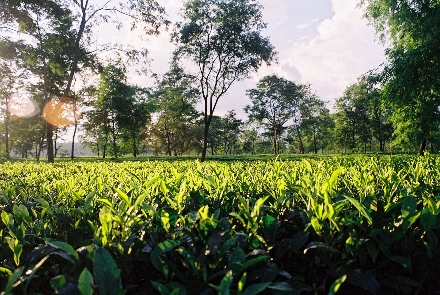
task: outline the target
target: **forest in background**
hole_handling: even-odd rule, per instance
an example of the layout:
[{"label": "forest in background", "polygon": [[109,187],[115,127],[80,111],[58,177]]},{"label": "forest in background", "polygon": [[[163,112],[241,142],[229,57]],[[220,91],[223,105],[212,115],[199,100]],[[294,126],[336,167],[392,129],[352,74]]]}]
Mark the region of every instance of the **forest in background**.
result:
[{"label": "forest in background", "polygon": [[[142,28],[145,35],[159,34],[171,25],[163,8],[153,0],[109,1],[98,4],[87,1],[66,0],[62,1],[6,0],[0,8],[0,121],[0,154],[7,159],[11,154],[39,158],[44,149],[50,163],[59,154],[59,139],[70,128],[72,148],[79,133],[79,141],[101,157],[116,157],[129,154],[182,155],[218,155],[275,153],[376,152],[402,151],[437,152],[440,147],[439,79],[440,5],[437,1],[415,1],[361,0],[358,4],[382,41],[391,44],[386,53],[388,61],[379,69],[374,69],[358,78],[357,83],[350,85],[332,107],[315,95],[312,85],[300,84],[275,75],[263,77],[254,88],[247,90],[249,102],[245,109],[248,119],[239,119],[234,109],[222,116],[215,114],[216,106],[233,84],[248,77],[262,65],[276,62],[276,50],[261,33],[265,26],[258,0],[236,1],[197,0],[185,1],[182,10],[182,19],[172,27],[171,38],[177,49],[170,58],[168,73],[154,76],[155,84],[149,88],[131,84],[127,77],[128,70],[135,64],[141,72],[148,68],[147,49],[121,44],[96,45],[93,40],[100,24],[115,23],[115,29],[122,27],[121,16],[131,18],[131,26]],[[110,53],[103,58],[102,52]]]}]

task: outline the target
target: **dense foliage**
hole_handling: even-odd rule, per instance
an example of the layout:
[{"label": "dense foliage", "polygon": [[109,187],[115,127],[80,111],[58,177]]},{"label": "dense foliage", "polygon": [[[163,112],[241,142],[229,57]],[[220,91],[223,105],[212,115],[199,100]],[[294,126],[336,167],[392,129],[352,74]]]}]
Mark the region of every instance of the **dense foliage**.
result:
[{"label": "dense foliage", "polygon": [[6,162],[0,166],[0,205],[2,209],[0,227],[0,287],[6,294],[57,293],[98,294],[305,294],[399,294],[435,294],[440,288],[437,275],[440,271],[440,198],[440,158],[434,157],[385,156],[381,157],[332,157],[293,161],[267,161],[201,162],[195,161],[165,162],[73,162],[46,164]]}]

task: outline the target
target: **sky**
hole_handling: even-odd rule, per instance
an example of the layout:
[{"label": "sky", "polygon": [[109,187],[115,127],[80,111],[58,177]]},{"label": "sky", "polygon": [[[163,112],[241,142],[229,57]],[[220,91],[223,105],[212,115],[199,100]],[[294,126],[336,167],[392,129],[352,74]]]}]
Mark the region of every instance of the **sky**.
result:
[{"label": "sky", "polygon": [[[348,86],[356,82],[358,77],[370,70],[377,68],[385,61],[384,52],[385,48],[378,40],[373,29],[362,16],[362,9],[356,7],[356,0],[259,0],[264,8],[263,12],[264,20],[267,24],[267,28],[262,31],[262,35],[268,37],[278,53],[278,63],[269,67],[264,66],[249,79],[235,83],[225,97],[221,99],[214,114],[221,116],[233,108],[241,119],[247,119],[243,109],[250,102],[245,93],[247,89],[255,88],[259,80],[263,77],[270,74],[277,74],[296,83],[310,84],[312,90],[321,99],[327,102],[327,106],[331,109],[336,98],[340,97]],[[158,73],[165,73],[168,69],[168,64],[174,47],[170,42],[169,33],[165,32],[157,37],[149,37],[147,41],[141,40],[136,33],[127,30],[120,41],[135,45],[142,45],[147,47],[151,61],[151,72]],[[157,0],[160,4],[164,6],[171,20],[176,21],[183,1],[171,0]],[[130,83],[141,85],[151,85],[152,78],[130,74]]]}]

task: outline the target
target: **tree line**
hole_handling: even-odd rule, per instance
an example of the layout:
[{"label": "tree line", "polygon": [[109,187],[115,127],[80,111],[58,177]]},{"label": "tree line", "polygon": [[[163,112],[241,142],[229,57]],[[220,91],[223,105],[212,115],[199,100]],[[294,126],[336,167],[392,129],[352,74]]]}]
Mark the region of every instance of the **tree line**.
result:
[{"label": "tree line", "polygon": [[[204,161],[207,154],[297,153],[418,151],[422,155],[427,150],[434,152],[440,148],[439,132],[440,128],[438,54],[440,6],[436,1],[413,1],[361,0],[358,4],[383,41],[389,44],[385,65],[363,75],[331,106],[317,97],[311,85],[297,83],[276,75],[264,76],[254,88],[245,91],[250,103],[245,108],[246,120],[239,119],[234,109],[219,117],[215,112],[218,102],[236,82],[247,78],[264,64],[276,62],[277,54],[269,39],[260,34],[266,26],[262,17],[262,6],[255,0],[184,0],[181,20],[173,25],[171,39],[176,48],[171,58],[169,71],[162,75],[154,75],[155,85],[148,88],[130,84],[127,80],[127,69],[134,64],[147,66],[146,50],[119,44],[95,45],[96,28],[103,23],[115,23],[117,28],[122,26],[121,16],[130,18],[132,27],[141,27],[144,35],[157,34],[170,25],[163,8],[154,0],[107,1],[100,5],[86,0],[44,1],[28,0],[24,1],[6,0],[0,8],[0,83],[2,122],[0,129],[1,153],[7,157],[14,151],[25,157],[32,154],[39,159],[42,149],[47,150],[48,161],[52,163],[57,151],[57,140],[68,126],[74,126],[71,158],[78,127],[81,131],[81,141],[102,157],[116,157],[127,154],[137,155],[147,153],[171,155],[199,154]],[[110,58],[102,59],[102,52],[108,52]],[[197,103],[203,104],[203,111],[197,111]],[[24,38],[16,39],[17,32]]]}]

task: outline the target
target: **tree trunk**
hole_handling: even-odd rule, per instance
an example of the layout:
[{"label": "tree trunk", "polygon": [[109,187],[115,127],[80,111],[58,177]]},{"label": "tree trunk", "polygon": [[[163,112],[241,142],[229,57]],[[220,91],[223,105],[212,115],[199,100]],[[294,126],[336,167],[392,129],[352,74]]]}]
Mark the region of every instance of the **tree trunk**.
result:
[{"label": "tree trunk", "polygon": [[112,140],[113,152],[113,156],[116,160],[117,156],[117,152],[116,135],[116,127],[115,118],[114,114],[112,114],[111,129]]},{"label": "tree trunk", "polygon": [[132,141],[133,139],[133,155],[135,159],[137,156],[137,149],[136,136],[136,132],[133,131],[132,136],[133,136]]},{"label": "tree trunk", "polygon": [[302,138],[301,132],[300,131],[298,127],[297,129],[297,136],[298,134],[300,152],[302,154],[306,153],[305,152],[303,143]]},{"label": "tree trunk", "polygon": [[53,127],[50,123],[46,122],[46,135],[47,151],[47,155],[48,163],[54,163],[54,158],[55,158],[54,154],[53,135]]},{"label": "tree trunk", "polygon": [[58,148],[57,146],[58,134],[59,133],[55,132],[55,138],[53,142],[54,148],[54,157],[57,157]]},{"label": "tree trunk", "polygon": [[38,145],[38,149],[36,154],[36,158],[37,162],[40,160],[41,150],[42,152],[45,136],[45,129],[42,135],[41,135],[39,144]]},{"label": "tree trunk", "polygon": [[420,145],[419,150],[419,154],[420,156],[424,156],[424,155],[426,148],[426,144],[427,142],[426,137],[424,137]]},{"label": "tree trunk", "polygon": [[316,136],[316,132],[317,131],[313,130],[313,135],[314,149],[314,153],[317,154],[317,149]]},{"label": "tree trunk", "polygon": [[276,155],[278,154],[277,143],[277,127],[275,124],[273,130],[274,130],[273,137],[274,150],[274,154]]},{"label": "tree trunk", "polygon": [[71,160],[75,159],[74,158],[74,154],[75,138],[77,130],[77,125],[78,125],[76,120],[75,118],[74,130],[72,138],[71,151]]},{"label": "tree trunk", "polygon": [[205,107],[204,128],[204,134],[203,145],[202,149],[201,162],[204,162],[206,159],[207,148],[208,138],[209,127],[212,119],[212,115],[206,115],[206,109]]},{"label": "tree trunk", "polygon": [[172,157],[170,156],[172,156],[171,143],[171,138],[170,133],[167,129],[166,133],[167,147],[167,152],[168,156]]},{"label": "tree trunk", "polygon": [[6,158],[9,158],[9,151],[10,153],[9,146],[9,122],[10,118],[9,105],[10,98],[9,98],[6,103],[6,107],[5,122],[5,154]]}]

